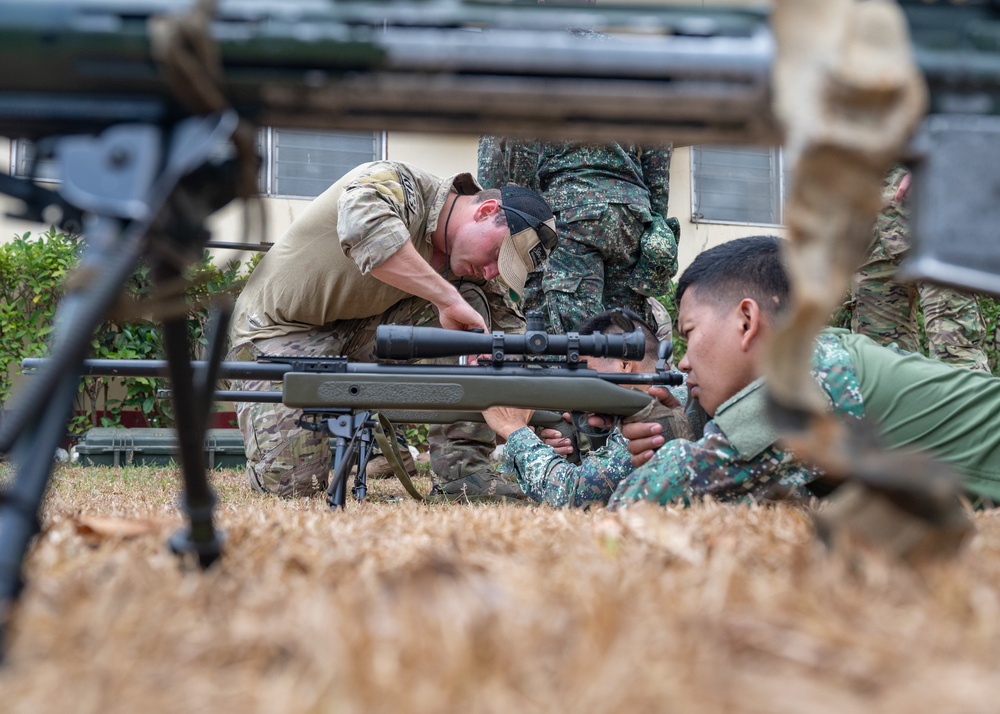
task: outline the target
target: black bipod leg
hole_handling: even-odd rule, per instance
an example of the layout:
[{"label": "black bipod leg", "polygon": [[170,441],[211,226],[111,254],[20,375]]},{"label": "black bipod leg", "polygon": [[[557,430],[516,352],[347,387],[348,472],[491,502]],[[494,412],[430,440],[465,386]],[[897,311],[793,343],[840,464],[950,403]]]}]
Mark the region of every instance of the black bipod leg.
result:
[{"label": "black bipod leg", "polygon": [[74,373],[64,376],[53,392],[44,414],[33,424],[24,429],[12,455],[18,469],[13,483],[0,502],[0,612],[0,660],[2,660],[6,644],[4,638],[14,605],[24,586],[21,569],[31,538],[40,531],[39,512],[47,488],[56,450],[63,437],[78,389],[79,376]]},{"label": "black bipod leg", "polygon": [[28,382],[15,400],[16,418],[4,424],[3,452],[10,451],[16,472],[13,482],[0,499],[0,658],[3,652],[3,637],[13,606],[23,587],[22,566],[30,541],[40,528],[38,514],[47,489],[56,451],[63,438],[78,390],[81,367],[95,329],[136,264],[143,244],[141,234],[128,230],[119,242],[114,241],[122,226],[113,219],[95,218],[89,230],[90,236],[78,273],[90,277],[79,290],[68,293],[58,307],[50,350],[52,361],[35,381]]},{"label": "black bipod leg", "polygon": [[[169,541],[171,549],[179,555],[193,554],[202,568],[206,568],[219,558],[223,539],[214,527],[213,511],[216,500],[207,480],[204,454],[206,429],[214,384],[222,349],[217,337],[213,337],[208,363],[197,384],[190,360],[186,318],[170,319],[163,324],[164,343],[168,361],[184,486],[182,505],[189,519],[189,527],[174,534]],[[229,319],[220,314],[215,321],[225,325]],[[215,332],[219,331],[220,324],[215,324]]]},{"label": "black bipod leg", "polygon": [[366,418],[362,427],[359,431],[360,446],[357,461],[357,468],[352,493],[357,502],[363,502],[367,494],[367,476],[366,469],[374,443],[372,428],[375,422],[370,418]]},{"label": "black bipod leg", "polygon": [[[371,447],[371,432],[368,428],[367,446],[364,437],[365,424],[370,421],[370,412],[360,412],[356,414],[346,413],[325,420],[326,432],[336,440],[333,461],[333,475],[327,491],[327,501],[331,508],[344,508],[346,501],[346,486],[347,476],[352,464],[357,460],[359,474],[363,472],[363,466],[366,466]],[[361,498],[363,498],[367,487],[364,487]]]}]

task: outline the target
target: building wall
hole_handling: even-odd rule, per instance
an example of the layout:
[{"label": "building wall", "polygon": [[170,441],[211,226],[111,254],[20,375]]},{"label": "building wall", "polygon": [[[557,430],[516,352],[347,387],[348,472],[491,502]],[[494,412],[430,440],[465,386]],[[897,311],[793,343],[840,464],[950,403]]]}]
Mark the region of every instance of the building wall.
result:
[{"label": "building wall", "polygon": [[678,218],[681,224],[681,238],[679,248],[679,271],[681,271],[702,251],[726,241],[750,235],[770,234],[786,237],[787,232],[784,227],[769,225],[706,223],[696,223],[692,221],[693,196],[692,191],[692,167],[690,147],[677,147],[674,152],[671,165],[670,202],[670,213]]},{"label": "building wall", "polygon": [[[764,233],[785,234],[785,228],[770,226],[709,224],[692,222],[691,152],[689,146],[675,149],[671,172],[670,210],[681,222],[680,264],[682,269],[702,250],[727,240],[746,235]],[[471,136],[451,137],[434,134],[418,134],[390,132],[386,141],[387,158],[413,163],[439,175],[468,171],[476,173],[477,139]],[[266,222],[265,241],[272,242],[283,232],[301,210],[308,204],[307,200],[264,198]],[[243,228],[242,205],[234,203],[212,216],[209,224],[214,241],[243,242]],[[17,208],[17,202],[7,197],[0,197],[0,241],[6,241],[27,231],[37,233],[46,229],[43,225],[12,219],[6,215]],[[223,263],[233,259],[245,260],[252,254],[245,251],[217,250],[215,254],[217,260]],[[0,160],[6,160],[8,168],[12,160],[11,142],[0,138]],[[250,242],[256,242],[256,236],[250,236]]]}]

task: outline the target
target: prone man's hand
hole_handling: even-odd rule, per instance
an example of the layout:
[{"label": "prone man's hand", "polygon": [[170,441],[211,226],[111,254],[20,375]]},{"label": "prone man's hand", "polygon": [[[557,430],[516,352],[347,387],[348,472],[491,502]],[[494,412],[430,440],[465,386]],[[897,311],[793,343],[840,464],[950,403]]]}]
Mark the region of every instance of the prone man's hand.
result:
[{"label": "prone man's hand", "polygon": [[[621,428],[622,434],[627,441],[626,447],[631,455],[630,460],[634,467],[639,467],[651,460],[657,450],[665,443],[665,439],[662,435],[663,428],[660,424],[649,422],[624,423]],[[649,395],[656,397],[665,406],[669,408],[675,408],[680,406],[680,402],[666,389],[662,387],[650,387]]]},{"label": "prone man's hand", "polygon": [[559,455],[564,457],[572,454],[574,450],[572,440],[557,429],[547,427],[536,430],[539,438]]},{"label": "prone man's hand", "polygon": [[648,393],[651,396],[657,399],[667,408],[676,408],[681,406],[680,401],[667,389],[664,387],[654,386],[649,388]]},{"label": "prone man's hand", "polygon": [[661,424],[646,422],[623,424],[621,428],[622,434],[627,441],[626,445],[631,456],[630,460],[634,467],[642,466],[653,458],[655,451],[665,443],[665,438],[661,435],[662,429]]},{"label": "prone man's hand", "polygon": [[528,425],[535,410],[509,407],[491,407],[483,412],[484,419],[490,428],[502,438],[507,439],[511,433]]}]

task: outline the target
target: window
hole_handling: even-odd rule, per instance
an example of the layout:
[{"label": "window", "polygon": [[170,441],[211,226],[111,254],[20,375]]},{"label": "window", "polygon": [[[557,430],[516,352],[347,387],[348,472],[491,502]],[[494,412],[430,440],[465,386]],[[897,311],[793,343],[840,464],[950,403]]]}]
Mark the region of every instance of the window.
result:
[{"label": "window", "polygon": [[[380,132],[322,132],[269,128],[259,130],[258,146],[263,158],[259,186],[262,195],[272,197],[311,198],[316,197],[348,171],[361,163],[384,158],[384,134]],[[34,157],[35,147],[30,141],[18,140],[13,145],[11,172],[17,176],[26,177]],[[35,170],[38,178],[50,181],[59,180],[54,162],[45,160],[39,163]]]},{"label": "window", "polygon": [[261,131],[261,144],[263,159],[262,194],[269,196],[312,198],[318,196],[337,180],[357,165],[383,157],[383,134],[370,132],[315,132],[284,129],[268,128]]},{"label": "window", "polygon": [[783,222],[784,170],[780,149],[776,147],[747,147],[697,146],[692,148],[692,221],[697,222],[779,225]]},{"label": "window", "polygon": [[[35,146],[32,142],[24,140],[15,140],[13,144],[11,173],[15,176],[26,178],[35,158]],[[34,166],[36,179],[53,182],[58,181],[57,167],[53,159],[43,159]]]}]

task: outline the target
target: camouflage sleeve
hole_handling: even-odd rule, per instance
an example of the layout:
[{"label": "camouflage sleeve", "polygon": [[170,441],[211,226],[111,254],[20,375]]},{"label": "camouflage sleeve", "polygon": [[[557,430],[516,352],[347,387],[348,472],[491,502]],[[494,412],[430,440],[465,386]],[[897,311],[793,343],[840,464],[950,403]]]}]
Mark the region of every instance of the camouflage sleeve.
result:
[{"label": "camouflage sleeve", "polygon": [[605,447],[590,453],[579,466],[573,465],[544,443],[528,428],[522,428],[510,435],[504,450],[505,460],[502,470],[514,472],[524,493],[537,502],[555,507],[584,507],[594,504],[605,505],[619,483],[632,468],[624,440],[617,430],[612,433]]},{"label": "camouflage sleeve", "polygon": [[504,167],[505,163],[502,150],[502,139],[496,136],[486,135],[479,138],[477,163],[478,181],[484,188],[499,188],[507,182]]},{"label": "camouflage sleeve", "polygon": [[708,496],[724,501],[758,500],[788,492],[817,478],[817,472],[797,462],[790,452],[771,446],[750,459],[742,458],[713,420],[706,424],[704,437],[697,441],[673,440],[663,446],[652,461],[634,471],[621,482],[609,501],[609,507],[613,509],[641,501],[650,501],[663,505],[674,503],[689,505],[703,497]]},{"label": "camouflage sleeve", "polygon": [[[374,164],[370,173],[358,176],[346,187],[338,202],[337,236],[345,253],[356,263],[362,273],[366,274],[386,260],[410,240],[410,233],[406,224],[407,212],[415,213],[421,210],[422,206],[408,206],[405,191],[409,179],[389,162]],[[408,194],[415,200],[416,194],[411,189]]]},{"label": "camouflage sleeve", "polygon": [[665,219],[668,215],[670,165],[672,156],[672,145],[662,146],[643,146],[640,151],[640,161],[643,173],[643,180],[650,192],[651,210]]}]

